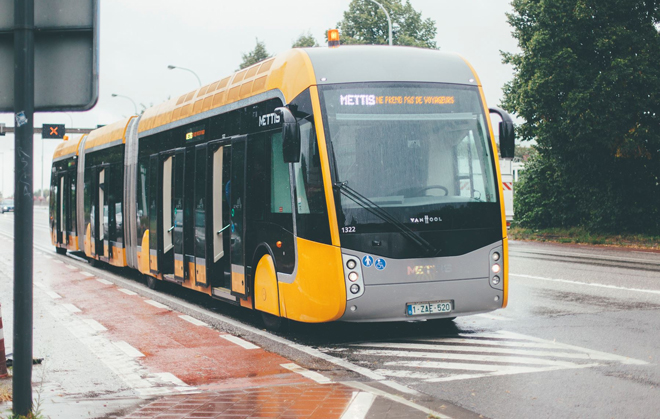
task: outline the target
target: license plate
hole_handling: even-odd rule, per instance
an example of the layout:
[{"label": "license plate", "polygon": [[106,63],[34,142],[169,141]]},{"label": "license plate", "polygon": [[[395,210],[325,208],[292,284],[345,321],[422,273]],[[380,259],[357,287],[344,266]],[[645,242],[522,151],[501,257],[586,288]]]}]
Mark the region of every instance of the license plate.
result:
[{"label": "license plate", "polygon": [[447,313],[451,312],[453,306],[452,301],[436,301],[438,302],[419,303],[415,303],[407,304],[407,314],[411,316],[418,315],[428,314],[443,313]]}]

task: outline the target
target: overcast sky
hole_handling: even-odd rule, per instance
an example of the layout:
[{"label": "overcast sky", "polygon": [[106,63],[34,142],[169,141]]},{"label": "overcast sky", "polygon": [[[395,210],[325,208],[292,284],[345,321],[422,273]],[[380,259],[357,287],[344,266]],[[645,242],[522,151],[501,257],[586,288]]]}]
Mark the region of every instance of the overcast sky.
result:
[{"label": "overcast sky", "polygon": [[[100,73],[99,103],[90,111],[79,113],[42,113],[35,115],[35,127],[47,123],[60,123],[78,128],[94,127],[98,124],[108,124],[133,113],[133,105],[130,100],[120,97],[111,97],[113,93],[130,97],[137,105],[139,111],[143,105],[148,107],[197,88],[198,83],[193,74],[178,69],[168,70],[168,64],[193,69],[205,85],[231,74],[237,69],[243,54],[253,49],[257,38],[265,43],[269,54],[275,54],[287,50],[302,33],[310,32],[321,46],[325,47],[324,34],[341,20],[351,0],[283,0],[275,1],[253,0],[230,1],[226,0],[101,0]],[[512,52],[518,50],[504,13],[511,11],[510,0],[410,0],[411,5],[426,18],[434,19],[438,29],[436,41],[441,50],[460,53],[472,64],[481,79],[489,106],[498,105],[502,94],[502,86],[512,78],[512,69],[501,62],[500,50]],[[58,140],[44,140],[44,173],[41,177],[41,138],[37,135],[35,139],[35,166],[34,189],[48,188],[50,176],[50,161]],[[0,137],[1,188],[5,197],[13,194],[13,136]],[[13,126],[12,114],[0,114],[0,122]]]}]

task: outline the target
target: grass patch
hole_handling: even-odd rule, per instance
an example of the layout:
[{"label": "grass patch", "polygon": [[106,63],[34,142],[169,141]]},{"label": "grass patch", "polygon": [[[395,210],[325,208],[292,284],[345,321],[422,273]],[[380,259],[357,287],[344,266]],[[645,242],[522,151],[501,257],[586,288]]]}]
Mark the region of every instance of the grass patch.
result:
[{"label": "grass patch", "polygon": [[0,403],[4,403],[12,401],[12,397],[11,378],[6,378],[8,379],[0,379]]},{"label": "grass patch", "polygon": [[638,234],[637,235],[627,234],[617,235],[591,232],[581,227],[569,228],[533,229],[512,225],[508,231],[508,238],[515,240],[520,240],[561,243],[597,245],[623,247],[641,249],[660,250],[660,236],[654,236]]}]

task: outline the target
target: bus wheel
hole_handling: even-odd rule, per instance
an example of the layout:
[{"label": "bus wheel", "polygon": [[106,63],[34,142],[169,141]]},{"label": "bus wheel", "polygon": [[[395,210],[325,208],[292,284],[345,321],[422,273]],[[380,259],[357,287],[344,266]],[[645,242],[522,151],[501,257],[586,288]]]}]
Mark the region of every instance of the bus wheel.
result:
[{"label": "bus wheel", "polygon": [[276,332],[285,332],[289,330],[290,324],[289,318],[288,319],[264,312],[261,312],[262,320],[266,329]]},{"label": "bus wheel", "polygon": [[146,285],[147,285],[149,289],[156,290],[158,287],[158,281],[155,277],[148,275],[144,275],[146,280]]},{"label": "bus wheel", "polygon": [[98,268],[100,267],[101,261],[98,260],[94,258],[89,257],[91,258],[88,258],[88,263],[89,263],[91,267]]},{"label": "bus wheel", "polygon": [[60,255],[65,255],[67,253],[67,249],[66,248],[56,247],[56,253]]}]

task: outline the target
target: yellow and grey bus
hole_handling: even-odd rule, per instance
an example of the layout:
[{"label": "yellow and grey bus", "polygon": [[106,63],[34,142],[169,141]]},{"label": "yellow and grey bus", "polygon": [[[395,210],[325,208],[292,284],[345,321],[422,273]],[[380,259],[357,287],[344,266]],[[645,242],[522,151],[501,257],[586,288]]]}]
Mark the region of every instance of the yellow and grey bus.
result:
[{"label": "yellow and grey bus", "polygon": [[407,47],[355,46],[334,48],[293,49],[147,110],[144,114],[97,129],[74,144],[61,143],[53,161],[51,189],[51,223],[53,242],[60,252],[81,250],[93,264],[107,264],[140,270],[151,288],[166,280],[242,307],[261,311],[270,325],[284,319],[308,322],[350,321],[355,322],[429,320],[485,312],[506,307],[508,290],[507,237],[497,152],[489,112],[500,113],[500,145],[502,158],[513,155],[513,124],[505,111],[487,108],[479,79],[469,64],[459,55]]}]

